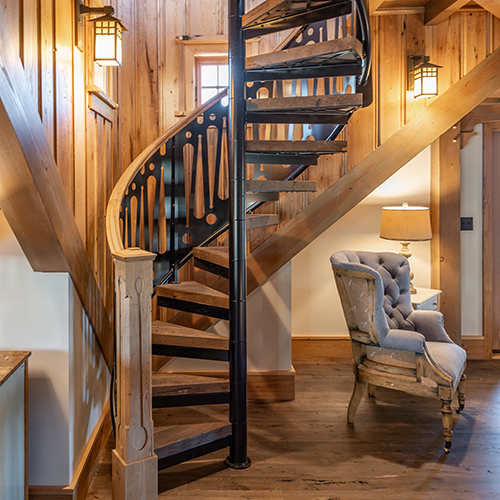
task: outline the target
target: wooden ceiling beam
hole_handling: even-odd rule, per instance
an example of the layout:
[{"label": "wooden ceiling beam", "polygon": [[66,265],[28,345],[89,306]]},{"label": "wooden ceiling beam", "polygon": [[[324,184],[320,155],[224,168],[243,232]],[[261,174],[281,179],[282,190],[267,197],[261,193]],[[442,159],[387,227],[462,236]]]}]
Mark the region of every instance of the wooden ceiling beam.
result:
[{"label": "wooden ceiling beam", "polygon": [[425,25],[434,25],[438,24],[446,19],[455,12],[457,11],[469,2],[469,0],[431,0],[426,6],[424,19]]},{"label": "wooden ceiling beam", "polygon": [[500,2],[497,0],[475,0],[476,3],[483,8],[488,11],[495,16],[499,18],[500,18]]},{"label": "wooden ceiling beam", "polygon": [[449,129],[457,123],[468,113],[500,87],[500,47],[422,111],[340,179],[250,254],[248,260],[248,292],[252,291],[265,281],[321,234],[360,202],[374,190]]},{"label": "wooden ceiling beam", "polygon": [[14,47],[3,9],[0,8],[0,105],[0,206],[33,269],[44,272],[68,272],[91,323],[108,366],[112,367],[113,349],[111,324],[60,176],[39,116],[19,56]]}]

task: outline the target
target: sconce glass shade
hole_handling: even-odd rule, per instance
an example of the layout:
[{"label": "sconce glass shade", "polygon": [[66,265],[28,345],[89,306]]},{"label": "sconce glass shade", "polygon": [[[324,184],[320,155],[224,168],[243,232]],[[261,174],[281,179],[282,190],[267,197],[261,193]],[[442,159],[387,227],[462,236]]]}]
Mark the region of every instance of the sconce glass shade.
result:
[{"label": "sconce glass shade", "polygon": [[123,31],[127,31],[121,21],[111,16],[104,16],[94,20],[94,61],[101,66],[122,66],[122,37]]},{"label": "sconce glass shade", "polygon": [[426,62],[414,68],[413,74],[414,84],[414,98],[430,97],[438,95],[438,66]]},{"label": "sconce glass shade", "polygon": [[432,239],[432,236],[429,207],[409,206],[405,203],[403,206],[389,207],[384,207],[382,213],[380,237],[384,239],[409,242],[414,241],[424,241]]}]

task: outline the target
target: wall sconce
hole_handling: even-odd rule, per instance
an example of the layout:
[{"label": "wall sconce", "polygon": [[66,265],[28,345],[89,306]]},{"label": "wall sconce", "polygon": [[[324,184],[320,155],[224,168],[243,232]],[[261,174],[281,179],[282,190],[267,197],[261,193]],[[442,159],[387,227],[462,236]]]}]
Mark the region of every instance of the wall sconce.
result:
[{"label": "wall sconce", "polygon": [[95,7],[88,7],[82,4],[82,0],[76,0],[77,4],[77,44],[82,51],[84,49],[81,45],[82,20],[82,16],[94,14],[104,14],[103,16],[89,21],[94,23],[94,61],[101,66],[122,66],[122,33],[127,30],[121,21],[113,16],[114,10],[113,6]]},{"label": "wall sconce", "polygon": [[430,97],[438,95],[438,68],[442,67],[429,62],[429,56],[408,56],[408,90],[414,92],[414,98]]},{"label": "wall sconce", "polygon": [[122,66],[122,35],[123,31],[127,31],[122,22],[111,15],[106,15],[90,21],[94,23],[94,61],[101,66]]}]

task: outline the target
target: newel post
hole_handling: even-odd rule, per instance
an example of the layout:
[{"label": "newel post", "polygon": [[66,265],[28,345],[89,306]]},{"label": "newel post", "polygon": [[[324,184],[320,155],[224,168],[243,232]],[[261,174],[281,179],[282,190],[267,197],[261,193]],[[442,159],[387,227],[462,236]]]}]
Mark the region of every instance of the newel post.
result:
[{"label": "newel post", "polygon": [[157,500],[157,457],[154,452],[154,435],[151,400],[151,303],[153,274],[152,262],[156,255],[137,248],[130,248],[113,254],[115,271],[116,315],[116,369],[117,391],[116,447],[112,454],[112,480],[113,500]]}]

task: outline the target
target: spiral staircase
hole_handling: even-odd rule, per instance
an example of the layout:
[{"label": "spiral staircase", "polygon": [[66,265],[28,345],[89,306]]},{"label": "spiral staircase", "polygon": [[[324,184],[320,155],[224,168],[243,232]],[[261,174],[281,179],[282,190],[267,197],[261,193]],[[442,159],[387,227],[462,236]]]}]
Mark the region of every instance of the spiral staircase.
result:
[{"label": "spiral staircase", "polygon": [[[321,155],[346,154],[348,147],[344,130],[353,112],[370,103],[370,37],[367,12],[362,0],[266,0],[248,13],[239,12],[242,2],[235,1],[230,13],[229,44],[232,88],[220,94],[196,110],[147,148],[126,171],[113,190],[107,213],[108,240],[112,254],[135,246],[154,254],[154,291],[157,308],[168,308],[168,321],[152,321],[152,354],[166,361],[171,357],[217,360],[229,363],[227,379],[155,371],[152,376],[152,402],[154,408],[229,404],[228,423],[221,427],[220,423],[154,427],[154,448],[160,469],[230,446],[227,464],[237,469],[250,466],[246,443],[246,256],[253,229],[284,223],[276,213],[265,213],[266,202],[279,200],[279,192],[315,192],[316,183],[301,178],[309,166],[316,165]],[[293,32],[278,51],[244,58],[245,40],[289,29]],[[185,268],[192,265],[215,276],[210,283],[179,279]],[[219,320],[229,320],[230,338],[205,331]]]}]

